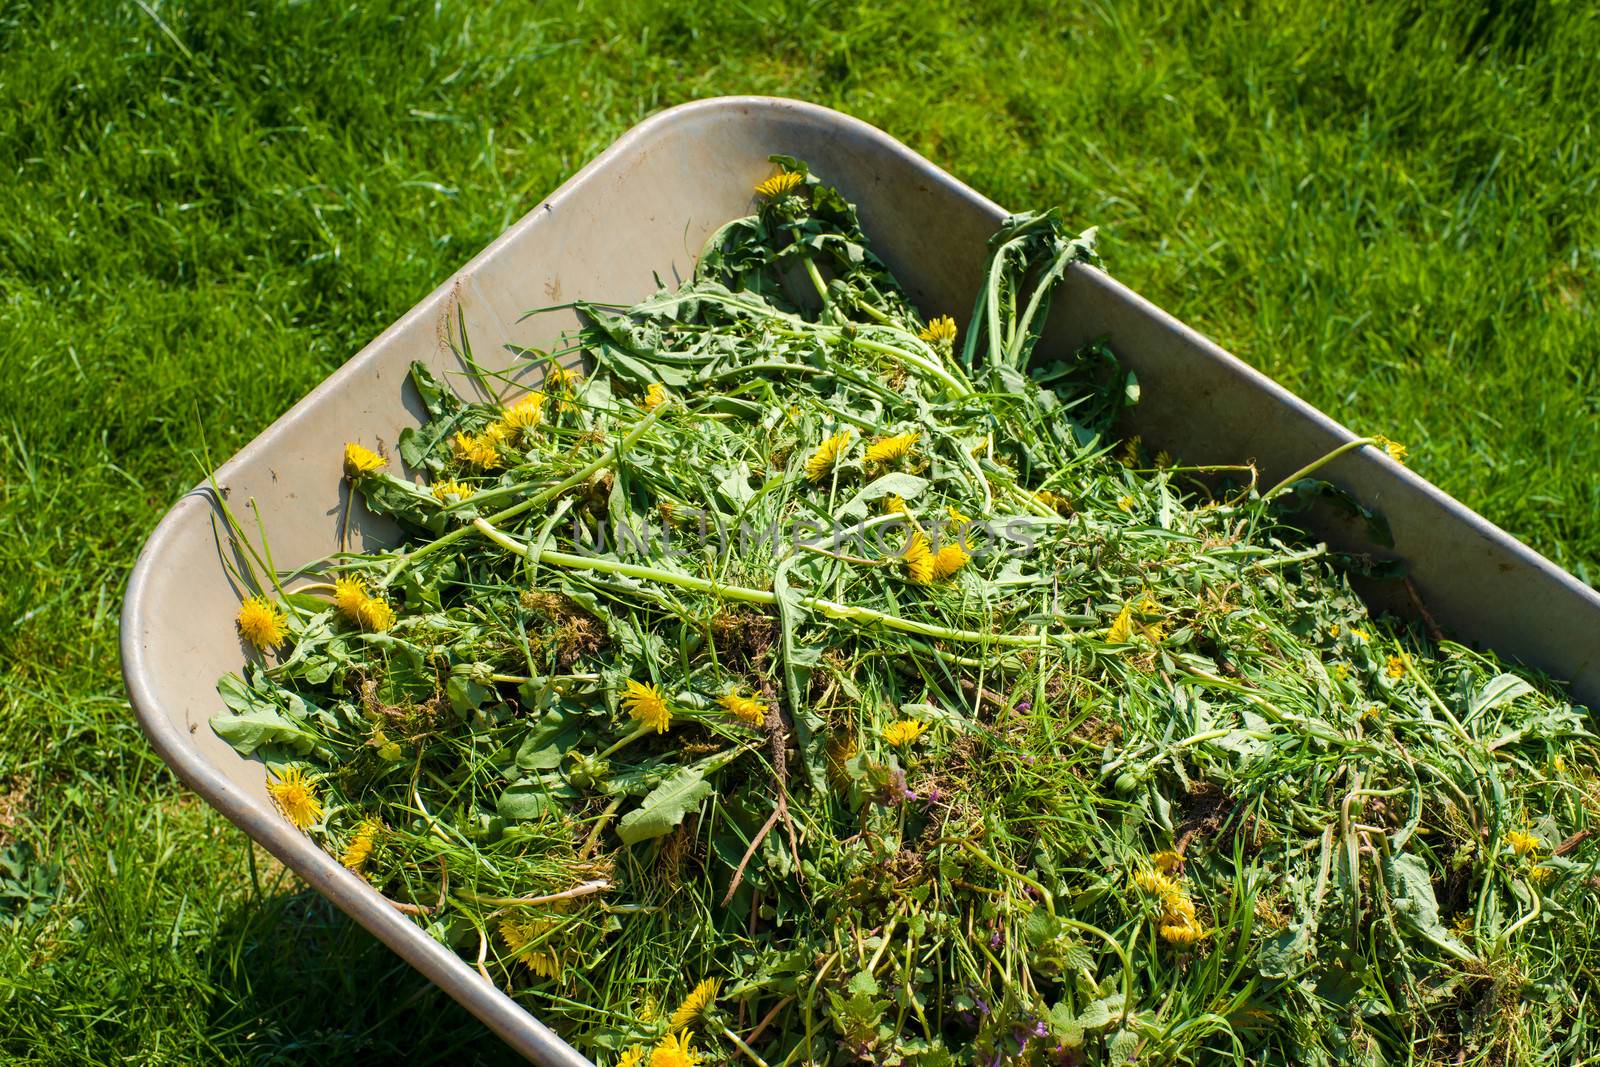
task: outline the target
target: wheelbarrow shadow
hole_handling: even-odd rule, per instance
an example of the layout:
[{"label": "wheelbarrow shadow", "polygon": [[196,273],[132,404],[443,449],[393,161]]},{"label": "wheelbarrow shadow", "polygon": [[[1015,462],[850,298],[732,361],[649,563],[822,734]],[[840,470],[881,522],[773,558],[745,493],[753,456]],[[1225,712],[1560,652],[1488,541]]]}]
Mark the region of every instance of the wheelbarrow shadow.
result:
[{"label": "wheelbarrow shadow", "polygon": [[463,1008],[317,893],[285,879],[285,884],[248,893],[221,918],[210,975],[215,990],[209,1022],[220,1043],[238,1042],[248,1048],[248,1061],[259,1064],[362,1063],[512,1065],[524,1062]]}]

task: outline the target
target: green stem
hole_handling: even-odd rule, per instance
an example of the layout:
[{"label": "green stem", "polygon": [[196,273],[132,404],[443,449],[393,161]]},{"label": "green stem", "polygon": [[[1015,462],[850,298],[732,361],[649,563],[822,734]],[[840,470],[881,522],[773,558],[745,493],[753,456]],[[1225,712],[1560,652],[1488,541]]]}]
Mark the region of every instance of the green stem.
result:
[{"label": "green stem", "polygon": [[801,256],[801,261],[821,300],[825,311],[829,306],[830,302],[827,287],[810,255]]},{"label": "green stem", "polygon": [[972,396],[973,390],[971,386],[957,378],[944,368],[907,349],[857,336],[854,343],[864,349],[896,357],[911,366],[921,370],[944,384],[958,397]]},{"label": "green stem", "polygon": [[[672,406],[670,402],[660,406],[648,415],[612,450],[608,450],[566,479],[549,488],[491,516],[489,522],[499,523],[547,503],[573,487],[586,481],[601,470],[619,460],[659,419],[662,413]],[[463,538],[473,530],[472,526],[464,525],[406,554],[399,555],[379,583],[380,588],[388,586],[404,566]]]},{"label": "green stem", "polygon": [[1297,470],[1265,492],[1260,498],[1264,501],[1269,500],[1279,493],[1338,457],[1367,445],[1376,444],[1375,438],[1363,437],[1342,444],[1326,454]]},{"label": "green stem", "polygon": [[1024,874],[1001,865],[969,841],[963,839],[955,842],[970,854],[998,873],[1022,882],[1037,892],[1044,901],[1048,913],[1053,920],[1058,918],[1054,904],[1053,895],[1039,882]]},{"label": "green stem", "polygon": [[596,760],[604,760],[623,748],[651,732],[653,728],[646,726],[639,726],[597,755]]},{"label": "green stem", "polygon": [[730,1029],[725,1026],[722,1029],[722,1034],[727,1039],[748,1058],[759,1067],[770,1067],[767,1063],[752,1049]]},{"label": "green stem", "polygon": [[[998,634],[944,627],[892,615],[873,609],[845,604],[813,596],[800,596],[799,604],[832,619],[849,621],[865,626],[879,625],[889,629],[929,638],[979,644],[1034,648],[1039,642],[1038,635]],[[716,597],[766,605],[776,605],[778,597],[773,592],[724,584],[701,578],[651,567],[544,549],[537,554],[541,563],[577,570],[593,570],[673,585]],[[486,520],[479,518],[469,527],[506,550],[524,557],[530,553],[530,548],[498,530]]]},{"label": "green stem", "polygon": [[525,675],[491,674],[488,679],[492,682],[502,684],[531,684],[539,686],[555,683],[577,684],[598,682],[602,677],[598,674],[538,675]]},{"label": "green stem", "polygon": [[[970,384],[959,378],[937,363],[912,350],[857,335],[850,342],[863,349],[896,358],[938,380],[959,397],[971,396],[974,392]],[[841,339],[844,335],[843,328],[827,327],[818,327],[818,332],[830,333],[834,339]],[[807,337],[805,332],[790,332],[790,336]]]},{"label": "green stem", "polygon": [[[1529,911],[1503,930],[1496,939],[1496,945],[1504,945],[1514,933],[1538,917],[1542,911],[1542,898],[1529,882],[1524,881],[1524,885],[1530,895],[1532,903]],[[1461,957],[1459,951],[1448,945],[1440,944],[1439,946],[1459,958],[1474,959],[1470,954]],[[1430,938],[1438,945],[1438,939]]]}]

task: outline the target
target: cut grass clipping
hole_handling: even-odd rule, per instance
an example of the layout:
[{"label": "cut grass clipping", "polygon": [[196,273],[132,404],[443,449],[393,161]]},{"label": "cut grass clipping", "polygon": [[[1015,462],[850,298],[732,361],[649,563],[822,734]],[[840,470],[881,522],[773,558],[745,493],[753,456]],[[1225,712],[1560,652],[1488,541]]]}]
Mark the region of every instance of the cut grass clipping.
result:
[{"label": "cut grass clipping", "polygon": [[[413,368],[430,421],[399,434],[399,460],[349,445],[345,471],[367,507],[400,523],[405,540],[390,552],[340,555],[279,575],[229,518],[254,567],[236,623],[261,656],[219,687],[228,708],[212,725],[243,754],[263,757],[281,814],[601,1064],[1166,1062],[1243,1055],[1305,1063],[1571,1059],[1596,1052],[1586,931],[1596,924],[1591,823],[1600,795],[1586,714],[1547,682],[1393,620],[1371,618],[1349,589],[1344,561],[1290,527],[1278,502],[1328,490],[1308,473],[1263,492],[1248,468],[1198,470],[1114,436],[1112,425],[1138,389],[1103,345],[1042,367],[1030,359],[1056,283],[1093,245],[1044,213],[1006,220],[969,324],[921,319],[869,248],[850,205],[793,159],[757,190],[758,212],[715,233],[691,282],[629,308],[579,304],[587,324],[567,351],[530,354],[536,392],[482,373],[459,338],[474,403]],[[589,375],[557,369],[582,353]]]}]

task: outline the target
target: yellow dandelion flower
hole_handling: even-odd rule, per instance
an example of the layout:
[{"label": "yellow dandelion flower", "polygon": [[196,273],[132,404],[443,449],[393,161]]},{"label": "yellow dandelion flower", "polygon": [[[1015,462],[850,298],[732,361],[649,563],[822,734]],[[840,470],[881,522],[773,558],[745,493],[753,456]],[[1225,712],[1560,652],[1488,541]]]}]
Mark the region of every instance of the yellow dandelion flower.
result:
[{"label": "yellow dandelion flower", "polygon": [[1169,875],[1183,864],[1184,858],[1181,853],[1175,850],[1162,850],[1151,855],[1150,860],[1152,867],[1163,875]]},{"label": "yellow dandelion flower", "polygon": [[951,523],[958,525],[964,526],[971,523],[972,519],[967,515],[951,504],[947,509],[947,514]]},{"label": "yellow dandelion flower", "polygon": [[898,460],[906,456],[915,444],[919,436],[918,432],[913,431],[896,435],[877,438],[868,446],[864,454],[865,460],[870,463],[886,463]]},{"label": "yellow dandelion flower", "polygon": [[568,393],[577,386],[583,379],[582,371],[576,367],[563,367],[556,363],[547,369],[543,384],[546,389],[553,389]]},{"label": "yellow dandelion flower", "polygon": [[882,509],[885,514],[903,514],[907,512],[907,503],[900,495],[890,493],[884,497],[882,503]]},{"label": "yellow dandelion flower", "polygon": [[364,475],[384,468],[387,464],[387,458],[355,442],[349,442],[345,445],[343,459],[345,475],[352,479],[357,479]]},{"label": "yellow dandelion flower", "polygon": [[1464,912],[1456,917],[1452,922],[1450,928],[1451,932],[1458,937],[1464,937],[1473,930],[1473,917],[1471,913]]},{"label": "yellow dandelion flower", "polygon": [[354,610],[346,613],[364,630],[375,632],[385,632],[394,625],[395,614],[391,606],[382,598],[367,594],[363,587],[360,600],[354,606]]},{"label": "yellow dandelion flower", "polygon": [[1163,912],[1160,921],[1167,923],[1185,923],[1197,925],[1196,911],[1192,901],[1184,890],[1180,889],[1176,893],[1165,895],[1161,901]]},{"label": "yellow dandelion flower", "polygon": [[927,584],[933,580],[935,560],[928,538],[921,531],[915,531],[911,535],[902,554],[902,560],[906,566],[909,577],[918,584]]},{"label": "yellow dandelion flower", "polygon": [[1133,615],[1133,602],[1128,602],[1122,607],[1106,635],[1107,642],[1111,644],[1124,644],[1130,641],[1134,632]]},{"label": "yellow dandelion flower", "polygon": [[1408,451],[1406,446],[1383,435],[1378,434],[1373,436],[1373,443],[1381,448],[1389,457],[1397,462],[1404,463]]},{"label": "yellow dandelion flower", "polygon": [[1155,868],[1136,871],[1133,881],[1140,889],[1157,897],[1161,908],[1160,914],[1156,918],[1158,933],[1166,940],[1175,944],[1189,944],[1207,935],[1197,919],[1194,905],[1181,884],[1169,875],[1182,861],[1181,854],[1173,851],[1163,851],[1152,856],[1151,861]]},{"label": "yellow dandelion flower", "polygon": [[667,1036],[652,1050],[647,1067],[698,1067],[702,1062],[701,1054],[692,1046],[692,1035],[686,1032]]},{"label": "yellow dandelion flower", "polygon": [[1381,708],[1375,703],[1366,706],[1362,713],[1362,721],[1367,722],[1372,722],[1378,720],[1381,716]]},{"label": "yellow dandelion flower", "polygon": [[653,1024],[659,1016],[658,1002],[653,994],[646,994],[638,1010],[637,1016],[639,1021],[647,1025]]},{"label": "yellow dandelion flower", "polygon": [[755,187],[756,194],[765,199],[774,200],[795,192],[804,183],[804,176],[798,173],[785,171],[764,180]]},{"label": "yellow dandelion flower", "polygon": [[1164,470],[1172,466],[1174,461],[1172,455],[1167,450],[1160,450],[1154,458],[1155,466],[1159,469]]},{"label": "yellow dandelion flower", "polygon": [[695,986],[671,1015],[668,1024],[668,1033],[673,1034],[683,1030],[701,1017],[714,1002],[721,985],[721,979],[705,979]]},{"label": "yellow dandelion flower", "polygon": [[1392,679],[1398,679],[1404,676],[1406,672],[1406,660],[1400,655],[1391,655],[1386,659],[1385,674]]},{"label": "yellow dandelion flower", "polygon": [[392,608],[382,599],[369,594],[362,579],[355,577],[339,577],[335,583],[334,603],[337,609],[351,621],[366,630],[380,632],[387,630],[392,626],[395,618]]},{"label": "yellow dandelion flower", "polygon": [[1566,773],[1568,769],[1567,761],[1563,755],[1557,754],[1552,759],[1551,764],[1555,771],[1562,774]]},{"label": "yellow dandelion flower", "polygon": [[1542,886],[1550,880],[1556,873],[1555,869],[1547,866],[1538,866],[1529,872],[1529,879],[1535,886]]},{"label": "yellow dandelion flower", "polygon": [[1178,884],[1165,873],[1159,870],[1140,870],[1134,873],[1133,880],[1136,886],[1146,892],[1163,897],[1174,894],[1181,894],[1181,889]]},{"label": "yellow dandelion flower", "polygon": [[653,382],[647,390],[642,402],[646,409],[652,411],[666,403],[669,397],[665,388],[660,382]]},{"label": "yellow dandelion flower", "polygon": [[959,544],[953,543],[942,546],[932,560],[932,577],[936,580],[943,580],[952,576],[972,558]]},{"label": "yellow dandelion flower", "polygon": [[499,920],[498,931],[510,950],[515,953],[525,947],[537,932],[532,924],[514,918],[506,917]]},{"label": "yellow dandelion flower", "polygon": [[268,792],[283,814],[297,829],[304,830],[319,821],[323,814],[323,806],[316,794],[313,783],[299,767],[291,767],[266,785]]},{"label": "yellow dandelion flower", "polygon": [[372,632],[384,632],[390,629],[395,621],[395,614],[391,606],[383,599],[374,597],[369,599],[362,607],[359,618],[362,628]]},{"label": "yellow dandelion flower", "polygon": [[557,979],[561,976],[562,964],[560,956],[554,949],[533,949],[519,957],[527,968],[537,976],[549,979]]},{"label": "yellow dandelion flower", "polygon": [[1124,442],[1120,461],[1124,466],[1131,467],[1137,466],[1139,462],[1139,452],[1143,438],[1139,435],[1133,435]]},{"label": "yellow dandelion flower", "polygon": [[504,430],[497,424],[478,434],[459,432],[454,437],[454,449],[458,458],[483,470],[493,469],[501,464],[499,447],[503,440]]},{"label": "yellow dandelion flower", "polygon": [[646,1052],[640,1045],[634,1045],[624,1052],[617,1062],[616,1067],[641,1067]]},{"label": "yellow dandelion flower", "polygon": [[359,873],[368,861],[375,849],[377,839],[384,829],[383,824],[377,819],[367,818],[360,823],[351,837],[341,855],[340,862],[346,868]]},{"label": "yellow dandelion flower", "polygon": [[1132,496],[1125,495],[1120,497],[1116,501],[1116,506],[1125,513],[1131,513],[1136,503]]},{"label": "yellow dandelion flower", "polygon": [[654,685],[641,683],[630,679],[626,684],[626,692],[622,700],[629,714],[643,726],[659,734],[667,732],[671,722],[672,714],[663,696]]},{"label": "yellow dandelion flower", "polygon": [[934,318],[918,334],[919,339],[932,344],[943,343],[953,344],[958,332],[957,324],[953,318],[947,315]]},{"label": "yellow dandelion flower", "polygon": [[1162,937],[1170,943],[1185,945],[1191,944],[1207,936],[1204,930],[1195,920],[1185,919],[1174,922],[1161,923],[1158,927],[1158,931]]},{"label": "yellow dandelion flower", "polygon": [[1329,627],[1329,637],[1337,639],[1341,632],[1341,628],[1339,624],[1335,623]]},{"label": "yellow dandelion flower", "polygon": [[1351,627],[1350,632],[1351,636],[1357,640],[1364,643],[1368,641],[1370,636],[1368,632],[1359,628]]},{"label": "yellow dandelion flower", "polygon": [[1505,840],[1519,858],[1537,853],[1541,846],[1541,842],[1538,837],[1524,830],[1514,829],[1506,834]]},{"label": "yellow dandelion flower", "polygon": [[436,483],[431,487],[431,491],[436,500],[447,504],[466,500],[473,496],[475,491],[472,487],[452,479]]},{"label": "yellow dandelion flower", "polygon": [[285,613],[260,594],[246,598],[241,604],[235,620],[240,633],[258,649],[267,650],[283,643],[289,635]]},{"label": "yellow dandelion flower", "polygon": [[842,777],[846,769],[846,764],[858,754],[859,748],[855,735],[835,734],[828,741],[825,747],[825,755],[830,773],[837,779]]},{"label": "yellow dandelion flower", "polygon": [[1341,662],[1333,665],[1333,673],[1336,678],[1342,681],[1347,679],[1350,672],[1350,668],[1348,664]]},{"label": "yellow dandelion flower", "polygon": [[553,929],[548,921],[502,918],[497,929],[513,955],[537,976],[549,979],[559,978],[562,971],[561,957],[557,951],[547,945],[535,944]]},{"label": "yellow dandelion flower", "polygon": [[361,606],[368,597],[364,581],[357,577],[338,577],[335,582],[334,603],[337,609],[353,621],[357,620]]},{"label": "yellow dandelion flower", "polygon": [[891,723],[882,729],[882,737],[890,745],[894,747],[903,747],[914,743],[929,728],[927,723],[910,719],[904,719]]},{"label": "yellow dandelion flower", "polygon": [[544,413],[545,393],[536,390],[530,392],[505,409],[500,423],[513,433],[526,434],[538,428],[543,421]]},{"label": "yellow dandelion flower", "polygon": [[766,705],[762,701],[741,695],[736,691],[725,694],[718,698],[719,705],[731,716],[752,726],[761,726],[765,722],[767,711]]},{"label": "yellow dandelion flower", "polygon": [[1166,637],[1166,626],[1164,622],[1145,623],[1135,616],[1158,613],[1161,609],[1158,604],[1147,593],[1132,601],[1126,603],[1106,633],[1107,642],[1113,644],[1129,643],[1136,634],[1141,634],[1154,644]]},{"label": "yellow dandelion flower", "polygon": [[1033,494],[1036,499],[1047,507],[1058,512],[1065,512],[1070,506],[1068,499],[1064,496],[1053,491],[1047,489],[1038,491]]},{"label": "yellow dandelion flower", "polygon": [[807,460],[804,469],[808,479],[816,483],[831,472],[843,455],[850,441],[850,431],[843,430],[825,439]]}]

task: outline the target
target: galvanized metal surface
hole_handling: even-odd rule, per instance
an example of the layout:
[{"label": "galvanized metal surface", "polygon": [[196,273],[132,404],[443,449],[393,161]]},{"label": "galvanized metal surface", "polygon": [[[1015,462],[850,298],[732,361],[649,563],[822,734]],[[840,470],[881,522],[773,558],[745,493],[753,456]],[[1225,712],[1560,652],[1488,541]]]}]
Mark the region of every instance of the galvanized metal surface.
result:
[{"label": "galvanized metal surface", "polygon": [[[988,239],[1005,212],[874,127],[818,106],[772,98],[737,97],[696,102],[663,112],[635,127],[449,279],[218,470],[216,479],[235,509],[254,498],[279,564],[320,557],[335,548],[344,502],[340,450],[347,439],[392,448],[400,428],[420,421],[415,399],[403,386],[409,362],[420,359],[447,375],[459,370],[446,342],[461,314],[480,362],[511,366],[510,346],[549,348],[577,322],[569,312],[518,319],[528,308],[583,297],[631,303],[653,291],[655,275],[670,281],[688,276],[703,240],[724,220],[750,212],[753,184],[772,172],[769,154],[801,156],[856,203],[875,247],[926,313],[965,317],[978,287]],[[277,815],[267,797],[263,769],[218,740],[207,725],[220,706],[214,683],[247,657],[231,623],[240,593],[227,578],[211,494],[203,486],[178,501],[146,543],[126,590],[121,635],[125,679],[132,703],[151,742],[183,781],[535,1063],[576,1067],[590,1062]],[[1418,595],[1437,620],[1458,635],[1567,678],[1581,700],[1600,704],[1600,595],[1411,472],[1368,448],[1341,458],[1322,472],[1388,517],[1395,538],[1392,551],[1363,544],[1360,530],[1323,516],[1319,533],[1340,547],[1405,559]],[[1144,386],[1134,425],[1151,444],[1199,464],[1256,460],[1269,482],[1351,438],[1350,432],[1101,272],[1076,266],[1056,304],[1044,348],[1065,354],[1090,337],[1106,337]],[[357,514],[354,543],[380,546],[393,528]]]}]

